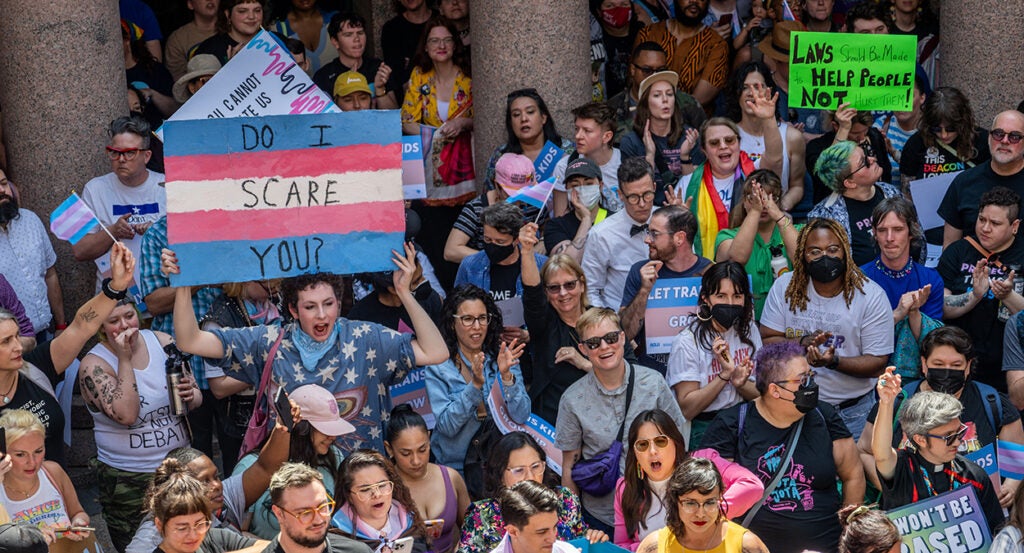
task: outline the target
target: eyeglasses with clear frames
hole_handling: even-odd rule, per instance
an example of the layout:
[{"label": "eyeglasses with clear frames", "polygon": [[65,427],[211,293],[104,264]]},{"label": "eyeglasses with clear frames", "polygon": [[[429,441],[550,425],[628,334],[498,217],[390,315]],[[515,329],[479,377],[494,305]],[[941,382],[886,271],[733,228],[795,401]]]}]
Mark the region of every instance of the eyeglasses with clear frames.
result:
[{"label": "eyeglasses with clear frames", "polygon": [[698,510],[711,511],[717,511],[721,503],[720,499],[710,499],[700,502],[688,499],[680,499],[678,503],[679,503],[680,510],[688,514],[695,514]]},{"label": "eyeglasses with clear frames", "polygon": [[197,534],[203,534],[209,529],[212,523],[211,520],[206,519],[199,521],[194,524],[179,524],[172,527],[171,532],[178,535],[184,536],[194,532]]},{"label": "eyeglasses with clear frames", "polygon": [[841,256],[843,250],[841,246],[836,245],[832,245],[823,250],[820,248],[809,248],[806,252],[810,257],[817,258],[823,255],[828,255],[832,257],[837,257]]},{"label": "eyeglasses with clear frames", "polygon": [[469,328],[477,324],[481,326],[486,326],[489,322],[491,318],[491,314],[487,313],[476,317],[469,315],[454,315],[453,317],[461,322],[464,327]]},{"label": "eyeglasses with clear frames", "polygon": [[388,480],[369,485],[363,486],[354,490],[353,493],[361,500],[366,501],[374,497],[378,497],[392,493],[395,484],[392,481]]},{"label": "eyeglasses with clear frames", "polygon": [[807,372],[800,375],[799,374],[800,378],[794,379],[788,379],[773,381],[774,384],[794,383],[798,383],[800,386],[804,386],[808,385],[817,373],[812,370]]},{"label": "eyeglasses with clear frames", "polygon": [[314,521],[316,516],[319,515],[324,518],[330,518],[335,506],[335,502],[329,499],[315,508],[310,508],[302,509],[296,512],[289,511],[281,507],[281,510],[296,518],[298,522],[305,525],[310,524]]},{"label": "eyeglasses with clear frames", "polygon": [[437,37],[431,37],[426,42],[430,47],[436,47],[442,45],[446,46],[450,46],[454,45],[454,37],[445,37],[441,38]]},{"label": "eyeglasses with clear frames", "polygon": [[508,467],[506,471],[519,480],[527,478],[528,476],[542,474],[544,471],[546,466],[543,461],[538,461],[528,465],[512,467]]}]

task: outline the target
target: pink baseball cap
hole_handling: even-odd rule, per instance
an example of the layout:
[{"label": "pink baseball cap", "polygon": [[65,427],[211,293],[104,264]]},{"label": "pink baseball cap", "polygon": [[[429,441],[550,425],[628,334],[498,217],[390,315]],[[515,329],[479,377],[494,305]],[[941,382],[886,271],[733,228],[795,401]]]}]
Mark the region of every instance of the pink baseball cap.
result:
[{"label": "pink baseball cap", "polygon": [[340,416],[337,401],[333,394],[321,386],[312,384],[298,387],[287,396],[300,407],[302,419],[307,421],[318,431],[328,436],[340,436],[356,431],[355,427]]},{"label": "pink baseball cap", "polygon": [[505,153],[500,157],[495,166],[495,182],[499,185],[510,195],[527,186],[537,185],[534,163],[524,155],[511,153]]}]

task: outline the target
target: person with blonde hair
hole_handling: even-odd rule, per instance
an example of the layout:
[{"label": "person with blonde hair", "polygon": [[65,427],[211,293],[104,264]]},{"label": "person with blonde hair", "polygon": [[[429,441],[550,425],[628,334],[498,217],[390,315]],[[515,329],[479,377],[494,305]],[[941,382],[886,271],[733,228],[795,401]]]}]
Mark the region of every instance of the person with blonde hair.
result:
[{"label": "person with blonde hair", "polygon": [[54,530],[58,537],[80,542],[88,536],[88,532],[70,532],[69,527],[89,527],[90,519],[79,501],[75,488],[66,472],[56,462],[44,460],[46,429],[35,414],[25,409],[5,410],[0,417],[0,426],[6,433],[7,446],[4,456],[10,458],[11,469],[3,475],[0,490],[0,502],[13,522],[22,522]]}]

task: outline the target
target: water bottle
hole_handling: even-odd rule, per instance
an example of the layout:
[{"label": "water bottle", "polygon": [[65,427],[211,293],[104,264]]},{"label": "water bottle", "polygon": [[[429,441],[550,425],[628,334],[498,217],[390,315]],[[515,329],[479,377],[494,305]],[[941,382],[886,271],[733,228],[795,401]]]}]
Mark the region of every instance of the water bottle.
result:
[{"label": "water bottle", "polygon": [[184,379],[189,357],[181,352],[174,343],[170,343],[163,348],[167,358],[165,364],[167,387],[171,414],[175,416],[184,416],[187,412],[187,405],[179,393],[178,386]]},{"label": "water bottle", "polygon": [[780,245],[778,246],[768,246],[772,257],[770,263],[773,276],[774,279],[777,279],[783,274],[790,271],[788,261],[784,254],[784,247]]}]

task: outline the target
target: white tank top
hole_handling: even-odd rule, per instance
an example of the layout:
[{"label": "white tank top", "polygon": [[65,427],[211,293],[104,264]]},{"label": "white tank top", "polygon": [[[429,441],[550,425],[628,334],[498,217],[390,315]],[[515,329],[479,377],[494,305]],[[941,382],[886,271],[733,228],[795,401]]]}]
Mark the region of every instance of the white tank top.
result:
[{"label": "white tank top", "polygon": [[[143,369],[134,369],[140,401],[139,417],[133,425],[126,427],[112,420],[102,412],[94,412],[90,407],[90,413],[94,420],[94,429],[98,460],[114,468],[130,472],[152,472],[158,467],[168,452],[178,447],[188,446],[190,442],[183,417],[171,416],[167,389],[165,367],[166,356],[155,333],[148,330],[140,330],[150,357],[149,365]],[[97,344],[90,352],[108,363],[117,372],[117,356],[101,344]]]},{"label": "white tank top", "polygon": [[45,468],[41,467],[37,475],[40,483],[36,492],[30,497],[20,501],[15,501],[7,496],[5,488],[0,484],[0,501],[7,510],[12,522],[26,523],[35,526],[70,525],[70,519],[60,493],[55,486]]},{"label": "white tank top", "polygon": [[[739,127],[740,143],[741,150],[747,153],[750,158],[755,162],[759,161],[763,154],[765,149],[763,137],[756,137],[748,133],[741,127]],[[790,183],[790,160],[788,154],[788,144],[786,138],[786,134],[790,123],[782,122],[778,127],[782,140],[783,148],[782,153],[783,157],[782,172],[779,176],[781,180],[783,195],[788,191]]]}]

